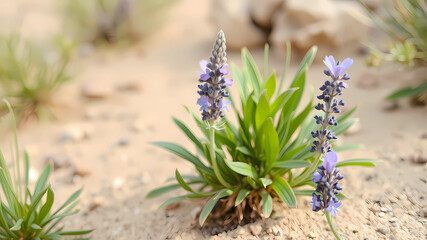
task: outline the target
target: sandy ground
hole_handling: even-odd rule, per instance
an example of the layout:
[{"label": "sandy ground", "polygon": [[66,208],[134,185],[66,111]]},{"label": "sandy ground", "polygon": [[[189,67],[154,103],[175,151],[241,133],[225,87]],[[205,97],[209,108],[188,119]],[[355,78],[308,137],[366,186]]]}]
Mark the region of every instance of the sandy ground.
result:
[{"label": "sandy ground", "polygon": [[[66,107],[60,110],[61,120],[45,123],[30,122],[19,130],[21,146],[29,152],[33,169],[39,173],[48,157],[66,165],[56,170],[51,181],[59,205],[75,190],[84,187],[80,206],[81,212],[76,216],[68,219],[65,223],[68,229],[95,228],[92,239],[334,239],[321,213],[312,212],[307,197],[298,197],[298,209],[290,209],[279,203],[275,204],[271,218],[264,221],[259,220],[231,231],[213,235],[214,229],[201,228],[194,224],[195,216],[204,202],[183,202],[175,208],[168,210],[158,208],[161,203],[170,197],[177,195],[178,191],[148,201],[144,197],[149,191],[165,183],[166,179],[172,176],[175,168],[179,168],[181,173],[193,173],[191,165],[148,143],[159,140],[177,142],[193,149],[191,145],[173,124],[171,117],[175,116],[194,127],[193,121],[181,105],[187,105],[196,112],[196,80],[199,60],[208,57],[217,29],[208,19],[209,3],[195,0],[181,0],[168,12],[168,23],[155,34],[144,42],[127,50],[95,52],[78,58],[72,63],[71,72],[76,78],[58,94],[57,103]],[[349,106],[360,105],[354,116],[360,119],[360,126],[339,141],[346,143],[361,143],[366,145],[366,149],[339,154],[341,159],[360,157],[380,158],[385,161],[376,168],[370,169],[357,167],[340,169],[346,177],[343,181],[344,193],[348,196],[335,219],[338,231],[348,239],[426,239],[427,191],[427,165],[413,163],[411,159],[427,155],[427,109],[410,107],[404,100],[395,111],[385,111],[383,97],[392,90],[404,84],[402,80],[416,78],[418,73],[398,73],[394,67],[372,70],[367,69],[356,49],[331,53],[340,59],[350,56],[356,60],[349,73],[353,77],[344,98]],[[21,0],[13,3],[0,3],[1,20],[16,18],[11,12],[20,10],[19,6],[32,6],[29,16],[20,20],[23,32],[38,39],[44,39],[48,33],[57,31],[59,27],[49,1],[40,1],[36,4]],[[113,90],[102,100],[88,100],[80,96],[81,85],[92,81],[102,82],[102,87]],[[314,86],[321,85],[323,65],[316,63],[308,72],[308,84]],[[280,70],[283,56],[276,56],[273,51],[270,62],[273,68]],[[230,52],[227,59],[240,66],[240,53]],[[256,62],[262,63],[262,49],[252,49]],[[2,149],[9,149],[10,137],[1,141]],[[135,86],[134,90],[122,90],[127,85]],[[34,19],[38,19],[37,30],[34,34]],[[296,70],[296,61],[290,72]],[[83,176],[75,175],[76,170]]]}]

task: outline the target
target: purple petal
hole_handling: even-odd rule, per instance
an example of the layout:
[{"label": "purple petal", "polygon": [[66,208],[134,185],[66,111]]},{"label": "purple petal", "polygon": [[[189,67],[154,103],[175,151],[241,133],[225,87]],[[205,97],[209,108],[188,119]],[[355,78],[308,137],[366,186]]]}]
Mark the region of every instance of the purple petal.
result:
[{"label": "purple petal", "polygon": [[341,65],[337,65],[339,66],[336,66],[334,72],[332,73],[335,78],[338,78],[342,73],[343,71],[344,73],[343,68]]},{"label": "purple petal", "polygon": [[323,166],[324,166],[326,171],[328,174],[332,172],[335,167],[337,163],[337,156],[335,152],[332,151],[325,154],[324,159]]},{"label": "purple petal", "polygon": [[320,181],[321,177],[320,173],[317,171],[315,171],[313,175],[313,179],[311,180],[315,183],[318,183]]},{"label": "purple petal", "polygon": [[328,56],[326,57],[325,57],[324,61],[323,61],[325,65],[329,68],[331,74],[333,74],[335,71],[335,61],[333,56]]},{"label": "purple petal", "polygon": [[210,77],[209,73],[202,73],[200,76],[200,80],[207,81]]},{"label": "purple petal", "polygon": [[203,71],[205,71],[205,70],[207,67],[208,61],[206,60],[201,60],[199,63],[200,66]]},{"label": "purple petal", "polygon": [[222,73],[224,75],[228,75],[229,73],[227,70],[228,64],[223,65],[219,70],[221,74]]},{"label": "purple petal", "polygon": [[347,70],[353,63],[353,60],[349,58],[347,58],[342,62],[341,67],[342,65],[342,70],[341,74]]},{"label": "purple petal", "polygon": [[228,105],[232,102],[228,101],[225,101],[221,98],[219,105],[220,108],[223,109],[225,109],[228,113],[229,111],[227,107],[227,105]]},{"label": "purple petal", "polygon": [[208,111],[208,107],[212,106],[211,105],[209,102],[209,97],[207,96],[202,96],[197,100],[197,104],[201,106],[200,111],[205,110],[203,111]]},{"label": "purple petal", "polygon": [[234,79],[229,79],[225,78],[224,81],[225,81],[224,85],[228,86],[232,86],[233,80]]},{"label": "purple petal", "polygon": [[341,82],[341,84],[344,88],[348,88],[348,86],[345,82]]}]

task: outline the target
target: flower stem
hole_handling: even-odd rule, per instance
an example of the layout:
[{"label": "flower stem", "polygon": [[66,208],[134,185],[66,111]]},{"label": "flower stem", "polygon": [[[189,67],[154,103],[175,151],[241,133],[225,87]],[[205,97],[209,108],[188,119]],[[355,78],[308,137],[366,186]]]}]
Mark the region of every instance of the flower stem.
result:
[{"label": "flower stem", "polygon": [[214,126],[215,122],[211,120],[211,124],[209,129],[210,137],[210,155],[213,167],[214,172],[218,179],[221,184],[227,188],[231,189],[232,187],[226,182],[222,176],[217,164],[216,157],[215,148],[216,150],[215,139],[215,128]]},{"label": "flower stem", "polygon": [[337,231],[332,221],[331,217],[331,213],[326,211],[325,210],[325,215],[327,219],[329,225],[331,229],[331,230],[336,238],[337,240],[341,240],[341,237]]}]

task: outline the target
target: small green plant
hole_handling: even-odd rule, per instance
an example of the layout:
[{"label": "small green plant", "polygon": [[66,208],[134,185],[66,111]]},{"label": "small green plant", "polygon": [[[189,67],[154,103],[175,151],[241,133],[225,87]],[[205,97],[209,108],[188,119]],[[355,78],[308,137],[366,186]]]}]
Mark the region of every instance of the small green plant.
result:
[{"label": "small green plant", "polygon": [[[333,82],[325,83],[325,89],[332,85],[331,92],[324,92],[323,96],[328,114],[325,118],[313,118],[311,114],[314,107],[312,92],[310,101],[300,110],[299,106],[305,89],[307,71],[315,56],[317,48],[313,47],[304,57],[296,74],[288,89],[282,90],[284,84],[285,74],[278,80],[275,73],[268,75],[268,45],[265,49],[264,63],[262,76],[248,49],[242,49],[243,70],[239,70],[236,66],[232,66],[232,72],[240,93],[240,99],[232,98],[225,88],[232,85],[233,80],[223,77],[228,74],[225,53],[225,37],[221,30],[216,40],[209,63],[205,60],[200,63],[202,70],[199,81],[200,97],[197,102],[202,108],[202,120],[188,108],[204,137],[198,137],[181,121],[174,118],[176,124],[196,147],[197,155],[177,144],[166,142],[155,142],[154,144],[171,152],[193,164],[197,170],[198,176],[182,175],[177,169],[174,174],[178,183],[155,189],[146,196],[150,198],[181,187],[190,193],[166,200],[163,206],[179,200],[199,198],[208,199],[200,213],[199,222],[202,226],[209,216],[227,216],[227,223],[233,222],[238,223],[245,222],[256,217],[269,217],[273,208],[273,198],[279,198],[291,207],[297,207],[296,195],[312,196],[317,185],[312,181],[313,174],[322,161],[323,154],[331,149],[329,143],[351,126],[357,120],[349,118],[356,108],[349,111],[338,118],[332,117],[328,118],[330,111],[339,112],[338,104],[343,105],[343,101],[336,102],[334,98],[347,85],[342,81],[350,78],[347,74]],[[360,165],[365,166],[374,166],[375,159],[353,159],[339,162],[336,166]],[[229,104],[235,112],[237,125],[224,116]],[[336,152],[360,147],[360,145],[344,145],[333,148]],[[283,72],[287,73],[290,62],[290,45],[288,45],[287,60]],[[340,65],[336,65],[334,69],[338,69],[339,75],[346,70]],[[313,147],[310,146],[314,136],[320,139]],[[231,101],[224,101],[224,97],[229,97]],[[319,110],[323,109],[323,105],[315,107]],[[322,205],[322,209],[329,209],[327,205]],[[316,133],[311,130],[320,129]],[[348,65],[347,59],[344,63]],[[342,194],[337,195],[342,198]]]},{"label": "small green plant", "polygon": [[[27,153],[24,154],[24,175],[22,179],[19,147],[18,146],[15,119],[12,109],[8,102],[4,100],[10,112],[14,133],[15,155],[15,169],[10,171],[0,150],[0,181],[2,189],[2,193],[0,217],[0,239],[23,240],[43,240],[64,239],[65,236],[87,235],[93,230],[77,231],[64,231],[62,226],[59,225],[63,219],[78,212],[75,208],[79,202],[78,198],[82,190],[74,192],[55,212],[52,208],[54,201],[54,193],[48,181],[49,176],[52,170],[52,165],[48,164],[44,169],[36,183],[33,191],[31,194],[29,179],[30,166],[29,163],[29,157]],[[77,238],[82,240],[87,238]]]},{"label": "small green plant", "polygon": [[[427,66],[427,2],[424,0],[392,0],[393,3],[385,4],[387,16],[383,17],[378,16],[372,11],[360,0],[359,0],[374,21],[392,40],[388,45],[388,51],[382,51],[378,48],[374,46],[370,46],[372,50],[367,60],[367,64],[373,66],[378,66],[384,61],[402,63],[412,68],[417,67],[423,67]],[[423,103],[427,102],[427,77],[422,76],[422,83],[415,87],[407,87],[397,90],[386,97],[387,100],[396,100],[403,97],[413,97],[418,102]]]},{"label": "small green plant", "polygon": [[[66,74],[66,70],[70,59],[73,48],[73,44],[68,43],[58,37],[55,42],[58,49],[57,51],[50,51],[38,46],[23,39],[18,34],[13,34],[7,37],[5,36],[0,36],[0,97],[9,99],[14,106],[17,112],[18,120],[22,120],[34,115],[38,118],[44,118],[52,115],[51,108],[55,105],[51,98],[55,92],[66,82],[70,79]],[[0,107],[0,114],[4,114],[8,111],[6,107]]]},{"label": "small green plant", "polygon": [[80,0],[67,0],[63,2],[64,24],[70,31],[74,38],[80,41],[92,43],[96,45],[110,44],[115,43],[123,43],[125,44],[132,43],[148,35],[157,28],[162,19],[161,10],[166,6],[172,2],[172,0],[98,0],[94,1]]}]

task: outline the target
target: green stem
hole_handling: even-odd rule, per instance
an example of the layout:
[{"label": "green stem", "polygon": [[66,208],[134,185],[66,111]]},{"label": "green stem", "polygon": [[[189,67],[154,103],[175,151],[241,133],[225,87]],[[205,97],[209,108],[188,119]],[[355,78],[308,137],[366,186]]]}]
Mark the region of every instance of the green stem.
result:
[{"label": "green stem", "polygon": [[210,155],[213,167],[214,172],[218,179],[221,184],[227,188],[232,189],[232,187],[226,182],[222,176],[217,164],[216,157],[215,148],[216,150],[215,139],[215,130],[214,126],[215,122],[211,120],[211,124],[209,129],[210,137],[210,146],[211,150],[210,151]]},{"label": "green stem", "polygon": [[333,233],[337,240],[341,240],[341,237],[337,231],[332,221],[331,214],[330,212],[325,211],[325,215],[327,219],[329,225],[331,229],[331,230]]}]

